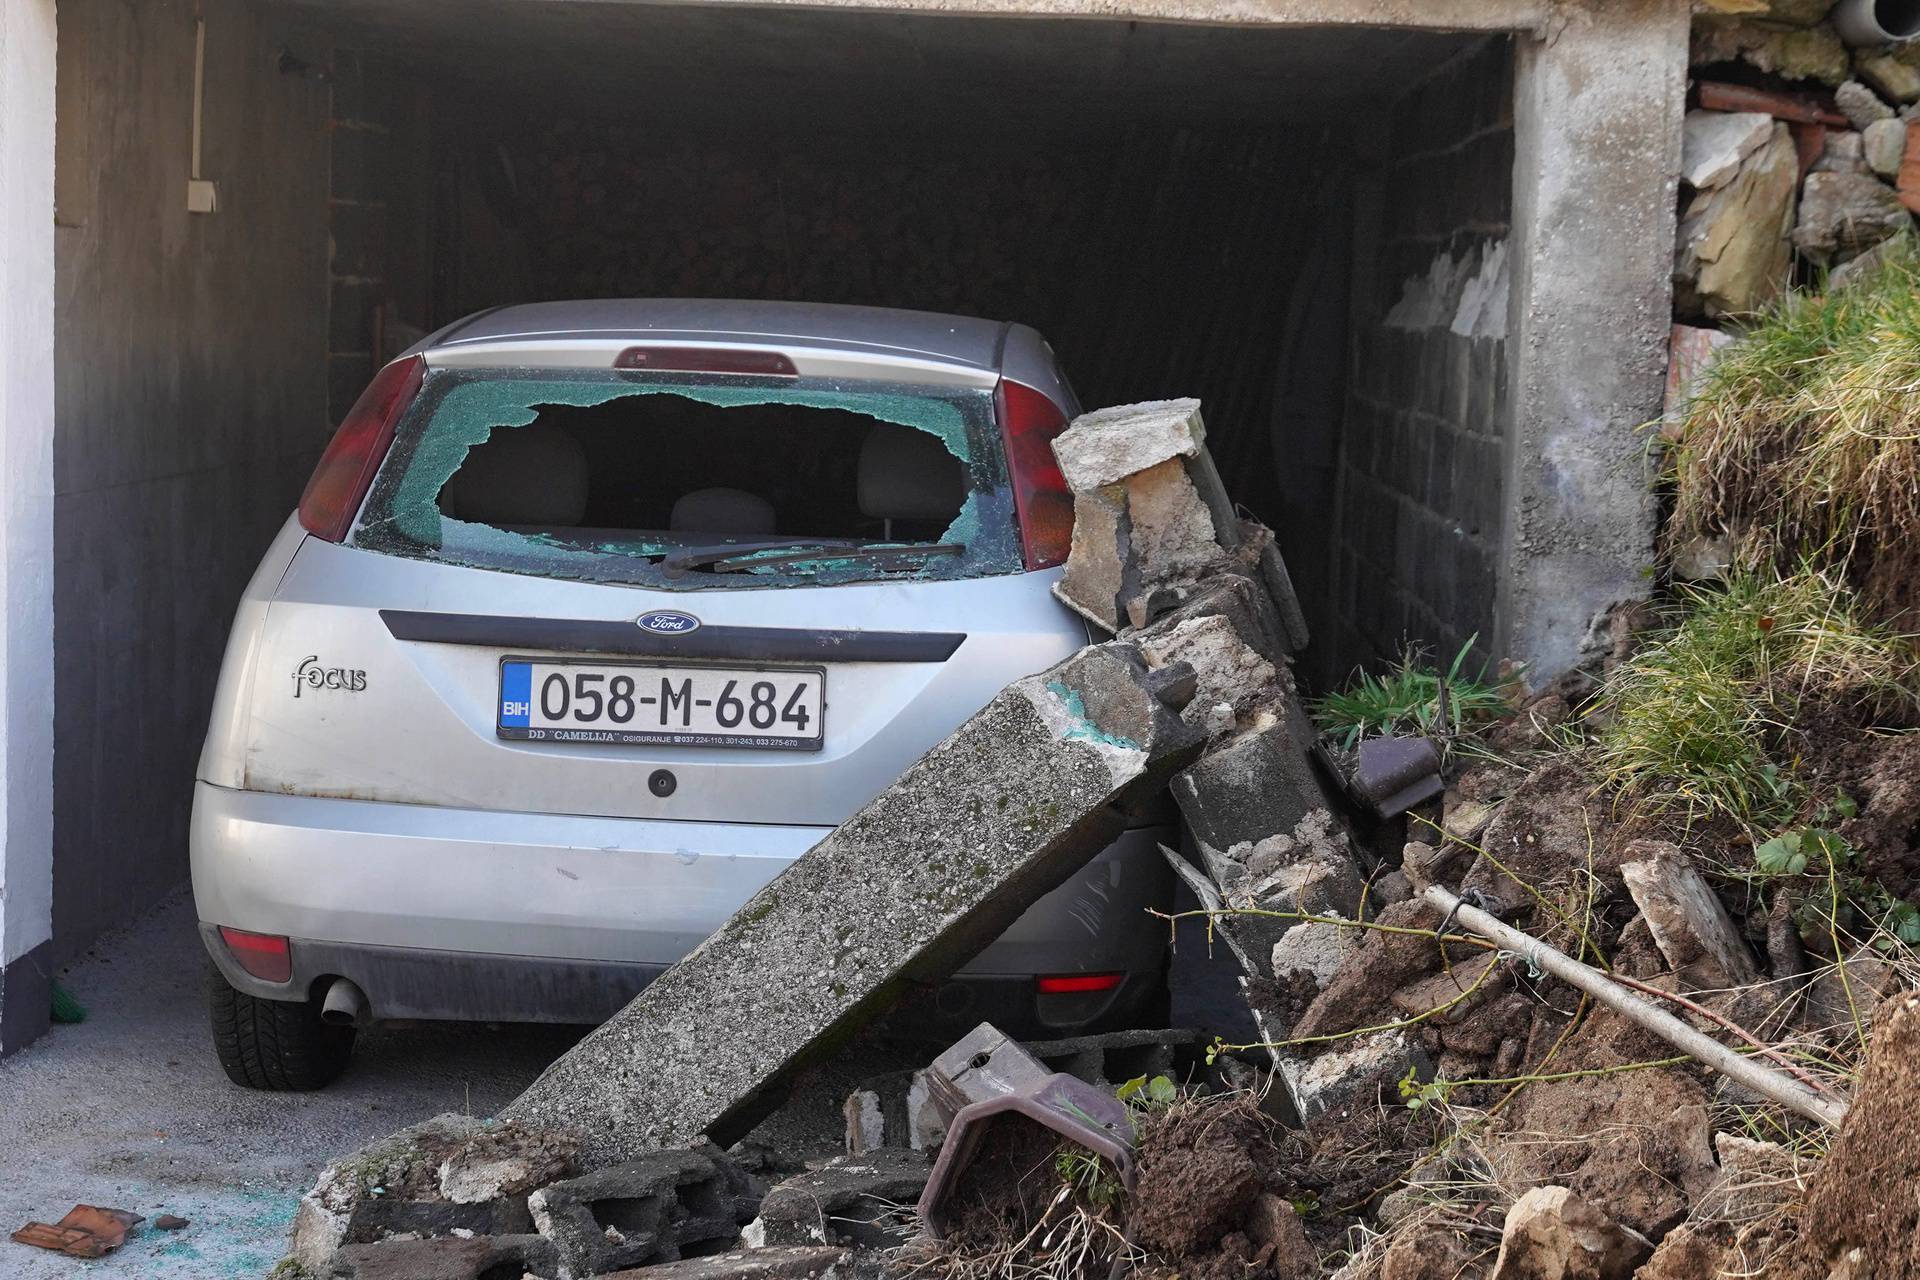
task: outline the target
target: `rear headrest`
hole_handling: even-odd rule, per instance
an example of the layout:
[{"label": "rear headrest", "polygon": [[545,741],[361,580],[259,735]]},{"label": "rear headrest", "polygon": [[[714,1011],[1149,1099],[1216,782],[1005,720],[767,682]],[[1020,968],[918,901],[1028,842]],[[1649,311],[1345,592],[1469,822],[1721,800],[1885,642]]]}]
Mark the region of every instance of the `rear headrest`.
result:
[{"label": "rear headrest", "polygon": [[585,453],[576,438],[562,428],[536,424],[523,427],[496,428],[484,443],[471,449],[442,492],[441,507],[445,514],[461,520],[501,526],[577,527],[585,514],[588,496],[588,468]]},{"label": "rear headrest", "polygon": [[949,519],[956,515],[965,497],[965,475],[961,462],[949,452],[941,440],[926,431],[889,424],[878,424],[869,432],[859,455],[857,478],[857,501],[862,514],[873,519]]},{"label": "rear headrest", "polygon": [[669,530],[730,535],[769,535],[775,532],[776,520],[774,508],[767,500],[754,494],[733,488],[713,487],[689,492],[676,500],[669,516]]}]

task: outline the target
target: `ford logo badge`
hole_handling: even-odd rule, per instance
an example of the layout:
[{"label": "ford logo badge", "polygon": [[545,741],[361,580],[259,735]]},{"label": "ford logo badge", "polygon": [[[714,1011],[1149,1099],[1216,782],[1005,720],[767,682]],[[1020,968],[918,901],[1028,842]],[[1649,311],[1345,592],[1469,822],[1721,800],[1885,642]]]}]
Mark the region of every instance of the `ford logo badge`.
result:
[{"label": "ford logo badge", "polygon": [[669,635],[689,634],[701,626],[700,620],[687,613],[668,610],[657,610],[642,614],[636,620],[636,625],[643,630],[656,634]]}]

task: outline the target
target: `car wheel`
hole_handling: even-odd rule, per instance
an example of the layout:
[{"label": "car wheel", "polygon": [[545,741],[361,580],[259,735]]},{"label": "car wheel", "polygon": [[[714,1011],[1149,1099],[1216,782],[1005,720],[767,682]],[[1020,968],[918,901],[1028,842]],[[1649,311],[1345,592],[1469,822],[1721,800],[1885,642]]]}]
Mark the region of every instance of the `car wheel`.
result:
[{"label": "car wheel", "polygon": [[236,990],[215,970],[209,974],[209,1013],[215,1050],[223,1070],[234,1083],[250,1088],[271,1091],[312,1091],[326,1086],[343,1072],[351,1054],[356,1029],[323,1023],[317,1001],[279,1001],[258,998]]}]

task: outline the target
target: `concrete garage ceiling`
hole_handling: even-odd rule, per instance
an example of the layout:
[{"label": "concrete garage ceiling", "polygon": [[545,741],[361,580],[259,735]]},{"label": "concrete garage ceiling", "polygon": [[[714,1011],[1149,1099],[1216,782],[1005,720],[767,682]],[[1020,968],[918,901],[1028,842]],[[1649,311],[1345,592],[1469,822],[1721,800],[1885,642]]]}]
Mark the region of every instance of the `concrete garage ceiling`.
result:
[{"label": "concrete garage ceiling", "polygon": [[1277,112],[1318,124],[1345,107],[1390,98],[1418,75],[1483,37],[1359,28],[1254,28],[1107,20],[996,18],[561,0],[273,0],[315,32],[417,66],[423,74],[485,87],[493,98],[524,93],[607,107],[652,101],[691,114],[672,123],[687,128],[770,119],[783,130],[848,120],[895,129],[907,120],[963,131],[970,124],[1079,131],[1145,118],[1200,124],[1273,123]]}]

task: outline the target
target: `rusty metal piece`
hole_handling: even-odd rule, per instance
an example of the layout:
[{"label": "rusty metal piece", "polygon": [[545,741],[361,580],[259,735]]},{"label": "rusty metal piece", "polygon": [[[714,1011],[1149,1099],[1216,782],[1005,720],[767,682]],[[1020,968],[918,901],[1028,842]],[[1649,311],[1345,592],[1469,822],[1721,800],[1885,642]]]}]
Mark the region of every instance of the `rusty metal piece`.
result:
[{"label": "rusty metal piece", "polygon": [[944,1204],[977,1152],[986,1129],[998,1118],[1024,1118],[1108,1160],[1126,1188],[1134,1186],[1134,1123],[1131,1109],[1108,1091],[1062,1073],[1050,1073],[1023,1046],[985,1022],[939,1057],[929,1072],[929,1092],[939,1105],[960,1097],[970,1099],[954,1113],[938,1157],[918,1205],[919,1216],[936,1239],[945,1230]]},{"label": "rusty metal piece", "polygon": [[1831,96],[1799,91],[1765,89],[1714,81],[1703,81],[1697,84],[1697,104],[1703,109],[1728,112],[1759,112],[1792,123],[1820,124],[1844,129],[1850,127],[1848,119],[1831,105]]},{"label": "rusty metal piece", "polygon": [[1380,820],[1390,819],[1443,793],[1440,753],[1429,739],[1410,737],[1383,737],[1363,740],[1356,749],[1353,767],[1346,781],[1350,794]]},{"label": "rusty metal piece", "polygon": [[143,1220],[143,1216],[123,1210],[78,1204],[56,1224],[29,1222],[11,1234],[11,1239],[20,1243],[85,1259],[96,1259],[121,1246],[131,1228]]}]

